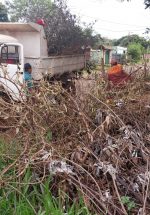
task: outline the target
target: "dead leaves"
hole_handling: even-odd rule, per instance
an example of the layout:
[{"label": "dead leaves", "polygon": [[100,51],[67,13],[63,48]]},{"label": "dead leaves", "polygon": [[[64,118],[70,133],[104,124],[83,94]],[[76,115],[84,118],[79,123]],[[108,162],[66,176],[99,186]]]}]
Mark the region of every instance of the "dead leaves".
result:
[{"label": "dead leaves", "polygon": [[[113,119],[112,115],[108,115],[104,118],[106,119],[93,131],[93,136],[97,131],[101,132],[98,134],[101,136],[104,134],[110,133],[109,132],[110,127],[111,129],[112,121],[112,117]],[[97,119],[99,123],[100,122],[101,122],[102,119]]]}]

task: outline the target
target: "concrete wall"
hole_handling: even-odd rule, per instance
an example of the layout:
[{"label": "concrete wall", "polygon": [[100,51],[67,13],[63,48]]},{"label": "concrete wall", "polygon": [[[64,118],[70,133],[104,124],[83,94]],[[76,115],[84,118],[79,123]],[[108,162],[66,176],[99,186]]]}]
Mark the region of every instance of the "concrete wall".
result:
[{"label": "concrete wall", "polygon": [[102,50],[91,50],[91,57],[90,59],[93,63],[94,61],[97,65],[101,64],[101,60],[103,56]]}]

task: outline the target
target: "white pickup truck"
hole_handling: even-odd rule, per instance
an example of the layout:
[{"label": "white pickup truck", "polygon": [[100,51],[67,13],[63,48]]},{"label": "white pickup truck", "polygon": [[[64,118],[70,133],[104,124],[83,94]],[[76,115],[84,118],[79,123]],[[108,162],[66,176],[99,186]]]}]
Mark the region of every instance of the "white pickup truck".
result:
[{"label": "white pickup truck", "polygon": [[51,77],[59,75],[60,76],[66,73],[71,73],[75,71],[79,71],[85,67],[85,58],[84,54],[78,55],[55,56],[49,57],[48,54],[47,42],[44,31],[43,27],[37,24],[33,23],[11,23],[0,23],[0,88],[6,89],[4,90],[11,95],[13,99],[18,100],[20,99],[20,95],[22,92],[21,87],[23,86],[23,82],[24,63],[30,63],[33,70],[32,75],[34,80],[40,80],[44,77],[47,76]]}]

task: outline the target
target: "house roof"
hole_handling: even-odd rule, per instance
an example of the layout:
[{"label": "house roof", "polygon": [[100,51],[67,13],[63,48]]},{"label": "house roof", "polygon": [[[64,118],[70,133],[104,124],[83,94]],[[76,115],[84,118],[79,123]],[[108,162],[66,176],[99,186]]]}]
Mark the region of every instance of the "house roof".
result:
[{"label": "house roof", "polygon": [[13,22],[15,23],[9,22],[0,22],[0,33],[3,33],[4,31],[15,32],[39,32],[41,31],[43,27],[35,23],[17,23]]},{"label": "house roof", "polygon": [[100,44],[99,49],[108,50],[112,50],[112,47],[105,45],[101,45]]}]

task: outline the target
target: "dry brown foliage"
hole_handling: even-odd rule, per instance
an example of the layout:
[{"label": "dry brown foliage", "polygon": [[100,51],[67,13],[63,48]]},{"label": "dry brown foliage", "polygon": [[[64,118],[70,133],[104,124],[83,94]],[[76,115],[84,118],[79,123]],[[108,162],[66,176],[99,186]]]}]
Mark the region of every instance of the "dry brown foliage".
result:
[{"label": "dry brown foliage", "polygon": [[[0,183],[2,187],[12,182],[13,178],[7,174],[15,166],[16,178],[21,184],[21,178],[29,166],[32,170],[33,174],[37,176],[33,178],[33,183],[39,183],[52,173],[53,181],[52,192],[56,195],[59,188],[69,195],[72,200],[78,199],[78,190],[83,194],[85,203],[90,209],[98,214],[128,214],[128,208],[122,203],[121,196],[129,196],[136,203],[136,207],[132,209],[131,214],[150,214],[150,193],[149,189],[150,175],[149,156],[150,158],[150,100],[147,92],[145,88],[145,82],[142,78],[138,78],[131,83],[124,89],[114,89],[107,91],[103,82],[94,80],[93,89],[82,91],[82,87],[77,89],[77,95],[72,95],[61,88],[59,84],[50,85],[42,82],[38,93],[35,92],[28,100],[20,103],[11,102],[9,103],[1,99],[0,112],[0,123],[1,135],[10,146],[14,140],[17,146],[14,150],[14,154],[3,154],[3,159],[12,159],[12,163],[0,171]],[[86,90],[86,79],[83,85]]]}]

